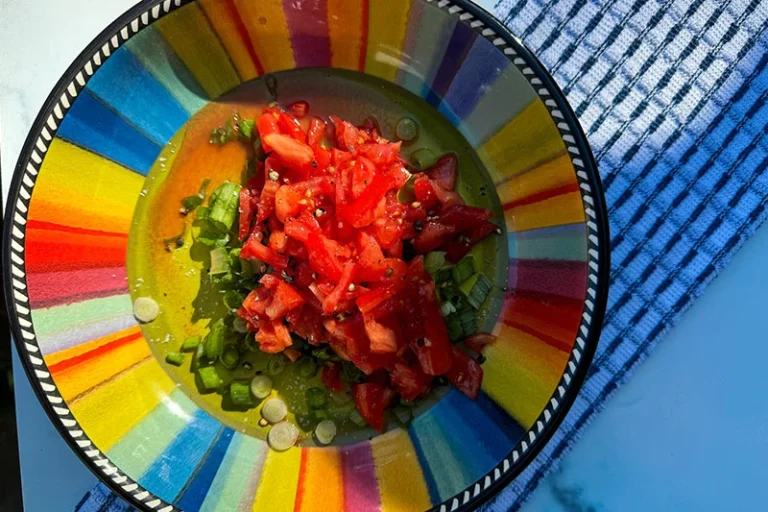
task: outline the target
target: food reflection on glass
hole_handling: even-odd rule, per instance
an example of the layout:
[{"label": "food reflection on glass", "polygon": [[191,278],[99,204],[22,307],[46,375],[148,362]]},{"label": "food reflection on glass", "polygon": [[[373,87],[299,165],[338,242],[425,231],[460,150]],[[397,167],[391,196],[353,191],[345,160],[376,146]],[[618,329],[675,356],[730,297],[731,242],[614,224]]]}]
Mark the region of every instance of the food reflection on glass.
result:
[{"label": "food reflection on glass", "polygon": [[[482,381],[482,347],[495,339],[488,331],[498,306],[493,293],[506,271],[495,268],[504,240],[497,198],[458,134],[438,124],[439,113],[409,97],[393,99],[380,91],[370,93],[400,106],[386,108],[344,104],[344,94],[321,91],[312,100],[278,97],[278,77],[268,76],[258,85],[201,112],[171,144],[148,178],[147,196],[138,211],[132,234],[130,273],[136,317],[144,323],[155,352],[165,360],[172,375],[199,397],[219,396],[221,410],[281,451],[300,444],[328,445],[383,431],[390,426],[404,426],[452,386],[476,400]],[[313,71],[284,73],[279,83],[293,89]],[[336,73],[339,89],[361,87],[350,73]],[[197,286],[190,294],[184,285],[174,286],[185,278]],[[158,276],[146,283],[150,271]]]}]

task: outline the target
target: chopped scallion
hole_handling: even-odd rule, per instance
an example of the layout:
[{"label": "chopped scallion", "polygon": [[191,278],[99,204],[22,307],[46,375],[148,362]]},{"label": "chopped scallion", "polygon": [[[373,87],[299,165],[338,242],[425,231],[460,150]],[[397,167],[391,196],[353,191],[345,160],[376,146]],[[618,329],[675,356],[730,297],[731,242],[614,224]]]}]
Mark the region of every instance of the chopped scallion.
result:
[{"label": "chopped scallion", "polygon": [[285,370],[287,365],[285,357],[279,354],[275,354],[268,361],[266,370],[270,375],[275,376],[282,374]]},{"label": "chopped scallion", "polygon": [[252,398],[249,384],[244,382],[234,381],[230,384],[230,397],[233,404],[239,406],[250,406],[254,404],[253,398]]},{"label": "chopped scallion", "polygon": [[465,281],[459,286],[460,290],[466,297],[467,302],[475,309],[479,309],[491,291],[492,285],[490,281],[481,273],[477,273]]},{"label": "chopped scallion", "polygon": [[322,409],[326,407],[328,403],[328,393],[324,388],[313,387],[306,390],[307,405],[311,409]]},{"label": "chopped scallion", "polygon": [[171,352],[166,355],[166,362],[172,365],[177,366],[181,366],[184,362],[184,354],[177,352]]},{"label": "chopped scallion", "polygon": [[236,348],[232,345],[227,345],[224,349],[220,357],[220,360],[223,366],[228,369],[234,369],[238,365],[240,357],[238,352]]},{"label": "chopped scallion", "polygon": [[424,262],[424,266],[427,273],[431,275],[434,281],[439,271],[445,265],[446,259],[446,253],[439,251],[432,251],[426,255]]},{"label": "chopped scallion", "polygon": [[456,342],[463,338],[463,331],[461,321],[458,314],[451,314],[445,318],[446,324],[448,331],[449,337],[452,342]]},{"label": "chopped scallion", "polygon": [[252,138],[253,130],[255,126],[255,119],[241,119],[238,123],[238,127],[240,136],[249,141]]},{"label": "chopped scallion", "polygon": [[435,154],[431,150],[423,148],[414,152],[411,156],[412,162],[416,165],[419,170],[424,170],[430,167],[435,164],[436,160]]},{"label": "chopped scallion", "polygon": [[301,377],[306,378],[311,378],[315,376],[318,372],[318,367],[311,357],[304,357],[295,363],[296,370]]},{"label": "chopped scallion", "polygon": [[467,306],[465,309],[459,310],[458,315],[459,320],[461,324],[462,334],[464,337],[469,336],[473,334],[478,331],[476,314],[474,310]]},{"label": "chopped scallion", "polygon": [[211,361],[215,361],[215,359],[222,355],[224,348],[224,340],[227,328],[222,318],[221,319],[212,324],[210,331],[204,342],[205,356]]},{"label": "chopped scallion", "polygon": [[239,197],[241,186],[226,180],[214,192],[211,197],[209,202],[210,212],[207,220],[214,226],[219,233],[228,233],[238,215]]},{"label": "chopped scallion", "polygon": [[211,264],[209,273],[214,276],[223,275],[230,271],[230,264],[228,254],[225,248],[221,247],[217,247],[210,252]]},{"label": "chopped scallion", "polygon": [[181,352],[188,352],[195,351],[201,342],[201,336],[192,336],[185,339],[181,346]]},{"label": "chopped scallion", "polygon": [[441,303],[440,307],[441,313],[443,317],[447,317],[451,314],[456,312],[456,308],[453,303],[449,300],[442,303]]},{"label": "chopped scallion", "polygon": [[222,382],[214,366],[206,366],[197,369],[197,376],[199,381],[198,384],[204,391],[215,391],[221,386]]},{"label": "chopped scallion", "polygon": [[453,282],[457,285],[460,285],[475,274],[475,269],[474,258],[467,256],[460,261],[451,269]]}]

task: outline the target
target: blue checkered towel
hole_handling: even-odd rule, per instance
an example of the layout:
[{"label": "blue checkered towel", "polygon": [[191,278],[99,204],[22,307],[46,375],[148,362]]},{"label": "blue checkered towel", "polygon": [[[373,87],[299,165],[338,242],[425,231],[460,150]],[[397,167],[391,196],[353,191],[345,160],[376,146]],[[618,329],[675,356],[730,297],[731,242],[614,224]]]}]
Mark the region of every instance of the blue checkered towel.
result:
[{"label": "blue checkered towel", "polygon": [[[485,508],[492,511],[518,510],[547,472],[551,470],[614,391],[622,384],[764,219],[768,185],[768,31],[768,0],[503,0],[494,7],[495,14],[542,60],[565,92],[589,138],[603,179],[611,222],[613,261],[610,303],[600,346],[584,388],[559,430],[533,464]],[[96,487],[77,508],[80,512],[128,510],[105,487]]]}]

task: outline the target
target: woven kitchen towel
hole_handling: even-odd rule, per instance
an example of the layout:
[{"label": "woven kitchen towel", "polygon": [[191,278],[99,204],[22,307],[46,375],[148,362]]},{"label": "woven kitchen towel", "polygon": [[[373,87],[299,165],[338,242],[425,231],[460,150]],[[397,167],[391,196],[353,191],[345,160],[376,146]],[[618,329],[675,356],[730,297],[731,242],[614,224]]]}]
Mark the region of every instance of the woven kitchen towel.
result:
[{"label": "woven kitchen towel", "polygon": [[[591,372],[583,389],[560,429],[533,464],[485,508],[490,511],[518,510],[542,478],[556,464],[604,402],[619,387],[764,219],[768,190],[768,31],[768,0],[504,0],[495,6],[495,14],[541,59],[563,89],[589,137],[605,187],[612,232],[612,276],[610,302],[602,338]],[[119,510],[104,487],[94,489],[78,511]]]}]

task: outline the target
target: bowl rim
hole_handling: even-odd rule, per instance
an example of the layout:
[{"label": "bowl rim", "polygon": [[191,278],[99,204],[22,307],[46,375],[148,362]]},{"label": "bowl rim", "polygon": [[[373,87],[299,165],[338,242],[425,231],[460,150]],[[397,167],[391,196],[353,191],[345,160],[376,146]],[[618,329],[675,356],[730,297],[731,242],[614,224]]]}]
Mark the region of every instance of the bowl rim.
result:
[{"label": "bowl rim", "polygon": [[[53,425],[78,458],[111,490],[139,510],[169,512],[179,509],[154,495],[125,474],[94,446],[65,405],[39,353],[25,290],[26,284],[23,250],[27,208],[36,177],[48,146],[70,106],[90,78],[110,55],[136,34],[162,17],[196,0],[143,0],[119,16],[95,37],[73,61],[57,82],[40,109],[25,140],[12,176],[6,207],[2,241],[3,285],[13,338],[28,380]],[[470,0],[414,0],[429,3],[463,22],[498,48],[523,75],[547,109],[559,130],[580,185],[588,232],[588,287],[592,300],[586,299],[579,335],[555,390],[541,414],[510,453],[481,478],[456,495],[429,509],[440,512],[473,510],[492,499],[531,463],[555,433],[576,399],[589,370],[599,340],[608,299],[610,263],[610,234],[603,189],[592,152],[576,116],[558,85],[537,57],[492,14]],[[591,315],[585,308],[591,304]]]}]

